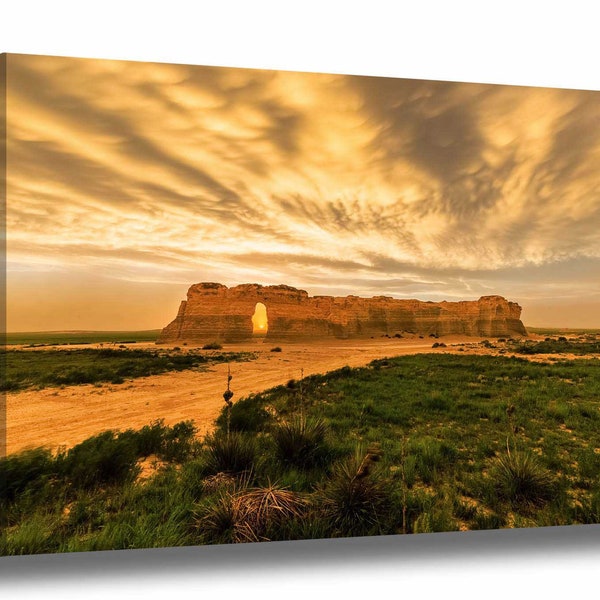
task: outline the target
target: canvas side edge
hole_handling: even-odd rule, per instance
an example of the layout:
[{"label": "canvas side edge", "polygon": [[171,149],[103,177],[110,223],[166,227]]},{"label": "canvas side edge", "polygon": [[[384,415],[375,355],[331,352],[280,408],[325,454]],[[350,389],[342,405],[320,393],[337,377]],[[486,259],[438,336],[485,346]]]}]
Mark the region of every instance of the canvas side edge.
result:
[{"label": "canvas side edge", "polygon": [[[0,381],[6,381],[6,303],[7,288],[6,265],[6,242],[7,236],[6,223],[7,201],[7,54],[3,52],[0,56],[0,264],[0,346]],[[0,457],[6,456],[7,444],[7,409],[6,392],[0,392]]]}]

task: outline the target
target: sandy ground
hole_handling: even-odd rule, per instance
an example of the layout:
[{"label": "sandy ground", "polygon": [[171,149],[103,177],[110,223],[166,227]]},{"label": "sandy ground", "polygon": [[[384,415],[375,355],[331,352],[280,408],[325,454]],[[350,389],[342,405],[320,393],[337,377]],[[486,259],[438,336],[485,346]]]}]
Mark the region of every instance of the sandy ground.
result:
[{"label": "sandy ground", "polygon": [[[7,454],[31,447],[45,446],[54,451],[61,447],[70,447],[97,433],[108,429],[119,430],[130,428],[137,429],[158,419],[164,419],[166,425],[193,418],[201,435],[209,431],[224,405],[222,394],[226,388],[227,364],[216,364],[203,371],[174,372],[132,380],[122,384],[82,385],[7,393]],[[481,338],[444,337],[447,348],[432,349],[432,339],[382,339],[358,341],[345,341],[331,340],[306,344],[280,344],[283,351],[279,353],[271,352],[272,343],[228,344],[224,351],[258,351],[258,359],[247,362],[234,362],[230,364],[232,379],[231,388],[234,393],[234,401],[294,379],[300,379],[302,369],[305,376],[330,371],[347,365],[353,367],[364,365],[377,358],[426,352],[454,352],[453,344],[469,344],[467,351],[481,353],[476,347]]]}]

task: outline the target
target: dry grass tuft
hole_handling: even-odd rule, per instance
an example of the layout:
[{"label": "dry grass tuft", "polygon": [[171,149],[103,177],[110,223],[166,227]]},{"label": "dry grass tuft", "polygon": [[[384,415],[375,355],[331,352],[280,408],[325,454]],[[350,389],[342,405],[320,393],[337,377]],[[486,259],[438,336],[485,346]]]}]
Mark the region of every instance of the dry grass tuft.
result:
[{"label": "dry grass tuft", "polygon": [[232,474],[221,472],[204,478],[202,482],[202,488],[205,493],[210,494],[226,489],[230,490],[235,488],[238,480]]},{"label": "dry grass tuft", "polygon": [[198,515],[196,526],[207,543],[238,543],[264,541],[271,541],[270,531],[279,529],[286,521],[302,516],[307,505],[306,500],[299,494],[273,484],[260,488],[248,488],[243,485],[236,490],[224,491],[215,503],[209,505]]}]

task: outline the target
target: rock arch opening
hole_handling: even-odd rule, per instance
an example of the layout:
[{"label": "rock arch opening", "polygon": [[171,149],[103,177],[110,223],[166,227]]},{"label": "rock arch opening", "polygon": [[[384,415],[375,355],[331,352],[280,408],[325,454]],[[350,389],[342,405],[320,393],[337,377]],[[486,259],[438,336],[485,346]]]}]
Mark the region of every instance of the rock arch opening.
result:
[{"label": "rock arch opening", "polygon": [[265,304],[258,302],[255,306],[255,310],[252,317],[253,331],[253,337],[265,337],[268,331],[268,323],[267,310]]}]

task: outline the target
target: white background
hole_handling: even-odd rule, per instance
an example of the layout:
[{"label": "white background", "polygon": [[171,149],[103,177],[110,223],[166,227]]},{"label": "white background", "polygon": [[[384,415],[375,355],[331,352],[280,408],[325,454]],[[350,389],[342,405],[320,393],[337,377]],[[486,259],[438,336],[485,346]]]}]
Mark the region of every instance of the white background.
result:
[{"label": "white background", "polygon": [[[9,52],[278,69],[575,88],[600,90],[598,31],[594,3],[587,1],[553,2],[516,1],[492,2],[443,1],[435,2],[329,2],[203,1],[84,2],[14,0],[3,3],[0,25],[0,50]],[[433,598],[594,597],[600,572],[600,526],[419,536],[271,544],[240,547],[196,548],[0,559],[0,593],[3,598],[149,598],[268,597]]]}]

